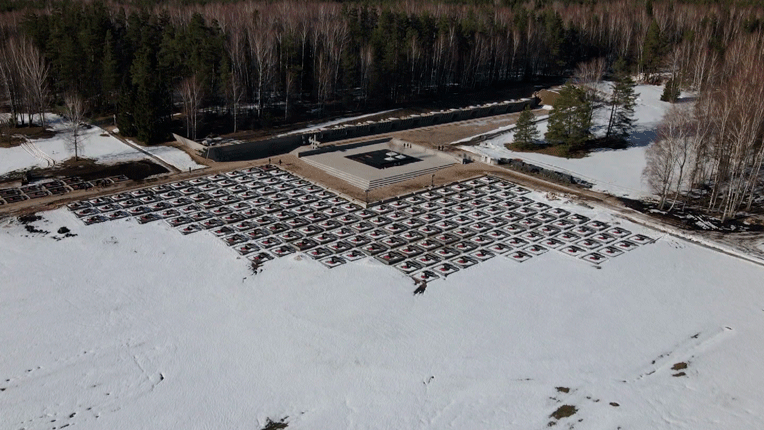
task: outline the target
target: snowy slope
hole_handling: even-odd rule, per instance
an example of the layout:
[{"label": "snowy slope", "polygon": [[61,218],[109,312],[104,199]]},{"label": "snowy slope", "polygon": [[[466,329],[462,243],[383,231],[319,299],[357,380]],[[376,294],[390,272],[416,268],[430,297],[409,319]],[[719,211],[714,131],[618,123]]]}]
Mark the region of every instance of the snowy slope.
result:
[{"label": "snowy slope", "polygon": [[[60,133],[56,136],[46,139],[34,140],[30,142],[36,149],[31,151],[23,146],[18,146],[10,148],[0,148],[0,175],[19,170],[28,169],[34,167],[46,167],[50,164],[44,159],[48,157],[57,163],[74,157],[74,147],[67,141],[66,132],[67,126],[60,116],[47,114],[46,119],[50,128]],[[148,155],[110,135],[98,127],[92,127],[88,129],[83,129],[81,137],[82,141],[79,151],[80,157],[93,159],[100,163],[109,164],[150,158]],[[188,154],[176,148],[160,146],[144,148],[149,152],[181,170],[198,169],[206,167],[195,163]],[[43,157],[34,155],[36,151],[41,151]]]},{"label": "snowy slope", "polygon": [[[565,404],[577,407],[576,414],[559,422],[565,428],[734,429],[764,426],[764,374],[759,363],[764,351],[762,268],[670,237],[606,262],[600,269],[553,251],[519,265],[501,256],[431,284],[424,296],[412,296],[413,282],[392,268],[365,259],[330,270],[309,258],[292,255],[266,263],[261,274],[251,275],[244,259],[207,232],[184,236],[162,222],[140,225],[126,219],[85,227],[69,211],[46,212],[36,227],[53,232],[66,225],[78,236],[55,241],[56,234],[30,234],[14,220],[0,221],[0,396],[0,427],[36,429],[71,426],[87,429],[261,428],[267,419],[288,417],[289,429],[452,429],[547,428],[552,411]],[[620,222],[604,212],[575,206],[576,211],[605,221]],[[687,362],[686,376],[672,377],[672,365]],[[623,227],[639,233],[640,227],[622,222]]]},{"label": "snowy slope", "polygon": [[[618,196],[628,196],[635,198],[650,196],[652,192],[642,178],[642,172],[646,164],[645,157],[646,146],[654,139],[657,126],[670,104],[659,100],[663,89],[659,86],[638,85],[635,90],[639,95],[635,109],[636,128],[629,140],[629,148],[621,150],[600,149],[581,159],[566,159],[542,154],[518,152],[508,150],[505,145],[512,142],[512,131],[486,141],[477,146],[463,148],[496,158],[518,158],[542,166],[569,173],[593,183],[594,189],[607,192]],[[601,108],[595,111],[593,131],[596,136],[604,136],[608,120],[608,112],[606,108]],[[547,121],[541,121],[536,124],[542,138],[547,129]]]}]

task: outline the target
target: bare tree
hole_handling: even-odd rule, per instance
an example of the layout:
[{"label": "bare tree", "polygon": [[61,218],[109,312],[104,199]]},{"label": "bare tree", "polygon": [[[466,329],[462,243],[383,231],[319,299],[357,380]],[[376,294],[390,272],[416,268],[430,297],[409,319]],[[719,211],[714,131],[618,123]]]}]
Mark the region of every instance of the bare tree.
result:
[{"label": "bare tree", "polygon": [[204,88],[202,83],[198,80],[196,74],[183,80],[180,84],[178,90],[182,100],[184,113],[186,120],[186,133],[189,138],[195,140],[197,137],[199,109],[201,105],[204,95]]},{"label": "bare tree", "polygon": [[34,45],[31,41],[25,38],[18,39],[17,53],[13,55],[19,62],[19,69],[28,99],[29,109],[29,113],[37,113],[40,117],[42,127],[46,126],[45,115],[45,111],[47,107],[49,94],[48,81],[48,77],[49,69],[42,54]]},{"label": "bare tree", "polygon": [[586,90],[587,98],[592,102],[596,101],[599,88],[598,87],[601,82],[607,66],[605,58],[600,57],[591,60],[587,62],[583,62],[578,64],[575,71],[574,80],[577,85],[581,86]]},{"label": "bare tree", "polygon": [[81,95],[71,91],[64,96],[65,111],[65,115],[69,124],[69,129],[67,138],[75,153],[75,161],[79,161],[79,154],[83,140],[81,135],[82,127],[85,111],[85,103]]}]

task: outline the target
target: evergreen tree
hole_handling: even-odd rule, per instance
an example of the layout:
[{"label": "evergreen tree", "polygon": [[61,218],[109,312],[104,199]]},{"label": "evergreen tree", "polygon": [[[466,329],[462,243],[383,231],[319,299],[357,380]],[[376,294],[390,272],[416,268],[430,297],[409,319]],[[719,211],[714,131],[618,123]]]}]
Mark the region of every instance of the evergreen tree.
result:
[{"label": "evergreen tree", "polygon": [[549,117],[549,124],[545,139],[553,145],[564,145],[568,151],[581,148],[590,137],[592,107],[586,96],[586,91],[567,82],[560,90],[559,96]]},{"label": "evergreen tree", "polygon": [[518,118],[514,131],[514,145],[519,149],[533,149],[535,142],[539,137],[539,133],[536,125],[534,122],[535,116],[527,105]]},{"label": "evergreen tree", "polygon": [[622,73],[616,76],[616,80],[613,85],[613,89],[610,102],[611,110],[606,136],[624,140],[629,136],[633,129],[634,125],[634,109],[638,94],[634,92],[635,83],[628,74]]},{"label": "evergreen tree", "polygon": [[640,60],[640,66],[646,81],[649,81],[652,74],[658,71],[664,55],[666,47],[657,22],[653,20],[648,28],[643,47],[642,57]]},{"label": "evergreen tree", "polygon": [[672,103],[675,103],[678,99],[681,93],[678,80],[673,77],[666,82],[660,100]]}]

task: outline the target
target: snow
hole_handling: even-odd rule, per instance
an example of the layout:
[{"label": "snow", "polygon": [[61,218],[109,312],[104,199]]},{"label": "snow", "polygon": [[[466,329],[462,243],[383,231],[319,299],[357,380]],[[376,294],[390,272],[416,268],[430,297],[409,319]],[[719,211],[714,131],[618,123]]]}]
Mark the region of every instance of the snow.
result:
[{"label": "snow", "polygon": [[[508,132],[483,142],[475,146],[466,146],[462,148],[495,158],[515,158],[544,167],[568,173],[593,183],[595,190],[602,191],[618,196],[628,196],[634,198],[648,197],[653,194],[648,185],[643,179],[642,172],[646,166],[645,153],[646,148],[655,137],[655,131],[662,117],[671,105],[660,100],[662,86],[638,85],[634,90],[639,95],[635,109],[635,129],[629,140],[628,148],[619,150],[603,149],[598,150],[581,159],[568,159],[537,153],[518,152],[507,149],[505,145],[512,142],[512,126],[507,127]],[[594,136],[605,136],[609,113],[605,107],[595,110],[593,130]],[[547,131],[548,121],[542,120],[536,123],[541,136]]]},{"label": "snow", "polygon": [[[121,141],[101,128],[93,126],[82,130],[79,152],[80,157],[92,159],[101,164],[110,164],[151,158],[149,154],[153,155],[165,162],[181,170],[194,170],[207,167],[196,163],[186,152],[176,148],[165,146],[156,146],[141,148],[136,145],[132,146]],[[0,175],[19,170],[24,170],[35,167],[47,168],[50,164],[45,158],[51,159],[57,163],[74,157],[74,148],[67,140],[66,131],[68,126],[62,117],[52,114],[46,114],[47,126],[60,133],[51,138],[34,140],[30,141],[32,148],[26,145],[9,148],[0,148]]]},{"label": "snow", "polygon": [[277,136],[278,137],[308,132],[328,128],[332,126],[365,118],[384,114],[396,111],[397,109],[392,109],[383,111],[351,117],[344,117],[333,120],[311,125],[307,127],[300,129],[291,131],[287,133]]},{"label": "snow", "polygon": [[[86,429],[262,428],[267,418],[277,420],[288,416],[289,429],[350,428],[381,429],[399,428],[444,429],[547,428],[551,413],[564,404],[576,406],[577,414],[558,422],[566,428],[608,429],[621,428],[677,429],[762,428],[764,377],[758,358],[764,354],[762,267],[626,222],[599,208],[590,209],[560,200],[546,202],[659,239],[605,263],[599,268],[552,251],[519,264],[499,256],[431,284],[424,295],[412,296],[413,282],[394,269],[371,260],[352,262],[331,270],[304,256],[293,255],[265,263],[262,273],[251,275],[246,261],[206,231],[185,236],[162,222],[140,225],[129,219],[85,227],[66,209],[45,212],[35,226],[54,233],[33,235],[12,219],[0,220],[0,346],[0,412],[4,428],[60,428],[66,424]],[[52,241],[61,226],[69,227],[78,236]],[[685,377],[673,377],[672,365],[686,361]]]}]

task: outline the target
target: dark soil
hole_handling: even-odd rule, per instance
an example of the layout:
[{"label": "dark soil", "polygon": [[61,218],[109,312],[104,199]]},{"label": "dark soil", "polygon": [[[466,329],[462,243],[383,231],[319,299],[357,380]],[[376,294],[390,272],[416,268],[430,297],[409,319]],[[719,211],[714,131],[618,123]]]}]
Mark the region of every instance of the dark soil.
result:
[{"label": "dark soil", "polygon": [[568,393],[570,392],[570,388],[566,387],[556,387],[557,392]]},{"label": "dark soil", "polygon": [[549,416],[555,419],[559,420],[563,418],[569,417],[573,415],[577,412],[577,408],[572,405],[565,405],[561,406]]},{"label": "dark soil", "polygon": [[266,424],[262,429],[263,430],[279,430],[284,429],[288,427],[288,422],[287,424],[286,420],[288,417],[284,417],[279,421],[275,422],[273,421],[269,418],[267,419]]},{"label": "dark soil", "polygon": [[621,197],[618,199],[627,207],[649,215],[667,224],[679,227],[687,230],[700,231],[741,232],[759,232],[764,231],[764,225],[753,223],[747,223],[740,219],[729,219],[722,223],[718,218],[707,215],[700,210],[689,207],[683,209],[676,209],[672,212],[660,211],[657,203]]},{"label": "dark soil", "polygon": [[91,160],[78,160],[80,161],[67,160],[57,168],[53,169],[49,169],[33,170],[30,175],[38,178],[61,177],[79,177],[85,180],[91,180],[100,179],[113,176],[124,175],[130,179],[136,181],[140,181],[150,176],[169,172],[166,168],[148,160],[141,160],[122,163],[111,165],[103,165],[97,164]]},{"label": "dark soil", "polygon": [[42,220],[42,217],[38,215],[34,214],[26,214],[28,215],[23,215],[18,217],[18,221],[22,224],[25,225],[38,221]]},{"label": "dark soil", "polygon": [[[25,136],[31,139],[38,139],[49,138],[55,136],[55,132],[43,128],[39,126],[34,126],[30,127],[26,126],[20,126],[22,127],[13,128],[9,130],[5,129],[3,130],[4,134],[6,132],[10,135],[20,135]],[[25,140],[18,138],[8,138],[8,136],[3,136],[0,140],[0,147],[6,148],[20,145]]]}]

